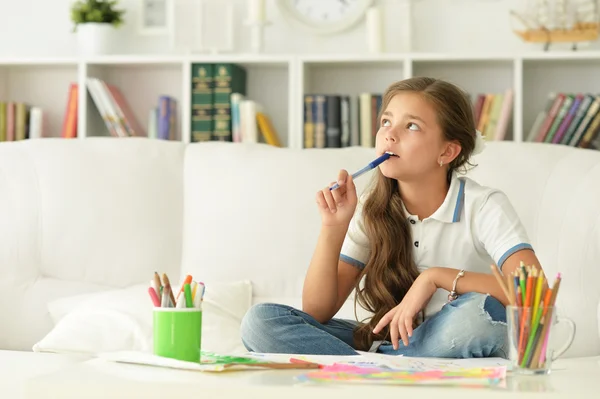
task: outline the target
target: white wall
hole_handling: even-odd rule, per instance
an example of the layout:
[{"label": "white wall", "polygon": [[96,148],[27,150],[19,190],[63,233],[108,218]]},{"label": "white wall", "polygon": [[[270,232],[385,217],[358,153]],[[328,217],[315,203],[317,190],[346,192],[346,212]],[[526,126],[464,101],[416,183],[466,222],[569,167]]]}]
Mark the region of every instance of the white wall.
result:
[{"label": "white wall", "polygon": [[[539,51],[540,45],[525,44],[512,33],[509,11],[513,6],[523,4],[524,0],[413,0],[412,11],[405,0],[374,0],[384,7],[387,50],[391,52],[410,51],[409,20],[412,26],[412,50],[423,52],[490,52]],[[70,0],[0,0],[1,19],[0,26],[0,56],[14,56],[71,55],[76,53],[75,41],[69,16]],[[282,18],[274,0],[267,0],[267,14],[273,24],[268,28],[265,53],[343,53],[367,51],[363,22],[346,32],[325,38],[305,33],[289,25]],[[169,42],[166,38],[151,38],[140,36],[136,32],[137,0],[121,0],[121,5],[127,9],[126,24],[119,33],[123,53],[170,53]],[[248,29],[242,24],[246,0],[221,0],[236,3],[236,52],[249,52]],[[596,41],[589,48],[600,48]]]}]

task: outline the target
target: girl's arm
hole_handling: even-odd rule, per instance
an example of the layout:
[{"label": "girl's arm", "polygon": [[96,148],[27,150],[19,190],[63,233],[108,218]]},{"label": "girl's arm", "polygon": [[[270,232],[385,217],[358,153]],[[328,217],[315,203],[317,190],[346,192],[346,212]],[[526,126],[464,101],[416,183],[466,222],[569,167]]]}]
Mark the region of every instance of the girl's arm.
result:
[{"label": "girl's arm", "polygon": [[[498,300],[505,306],[509,304],[508,299],[502,290],[493,274],[470,272],[465,272],[464,276],[457,280],[456,291],[459,295],[469,292],[476,292],[490,295]],[[529,249],[524,249],[516,252],[507,258],[502,267],[502,273],[505,276],[511,273],[520,266],[520,261],[527,265],[533,265],[538,270],[542,269],[539,261],[533,251]],[[441,267],[434,267],[423,272],[429,274],[429,277],[436,287],[451,291],[455,279],[459,270],[457,269]]]},{"label": "girl's arm", "polygon": [[302,297],[302,310],[309,314],[322,324],[329,321],[339,310],[351,292],[360,273],[359,269],[339,259],[342,246],[347,229],[336,226],[322,226],[316,248],[304,281]]}]

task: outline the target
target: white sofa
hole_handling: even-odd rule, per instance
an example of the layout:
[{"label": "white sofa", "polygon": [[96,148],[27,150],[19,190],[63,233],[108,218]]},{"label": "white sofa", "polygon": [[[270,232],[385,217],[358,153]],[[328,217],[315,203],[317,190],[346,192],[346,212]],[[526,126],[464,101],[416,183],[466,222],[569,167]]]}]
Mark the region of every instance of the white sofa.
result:
[{"label": "white sofa", "polygon": [[[92,138],[83,140],[44,139],[0,144],[0,376],[15,385],[38,373],[87,358],[94,350],[117,349],[127,346],[148,350],[150,300],[144,289],[155,271],[166,273],[176,282],[188,273],[207,283],[207,298],[214,306],[215,317],[206,322],[208,349],[242,349],[236,324],[250,304],[269,300],[299,306],[304,275],[314,249],[320,222],[314,199],[316,191],[334,179],[340,168],[356,171],[374,158],[374,149],[364,148],[305,150],[282,149],[260,144],[207,143],[189,144],[143,139]],[[600,304],[600,152],[546,144],[492,142],[473,162],[479,165],[468,174],[481,183],[496,186],[507,193],[529,232],[535,250],[550,278],[562,271],[563,279],[558,300],[560,314],[570,317],[577,325],[577,336],[565,357],[600,356],[599,316]],[[81,318],[107,305],[108,309],[93,315],[95,336],[86,340],[76,317],[51,336],[66,319],[85,303],[91,303]],[[114,321],[128,318],[137,335],[128,330],[127,323],[102,331],[103,320]],[[349,300],[337,316],[353,318],[353,306]],[[107,344],[107,335],[124,336],[122,342]],[[362,191],[370,179],[370,174],[356,181]],[[31,353],[35,345],[36,352],[65,352],[57,354]],[[84,301],[109,293],[98,301]],[[115,315],[121,305],[128,310]]]}]

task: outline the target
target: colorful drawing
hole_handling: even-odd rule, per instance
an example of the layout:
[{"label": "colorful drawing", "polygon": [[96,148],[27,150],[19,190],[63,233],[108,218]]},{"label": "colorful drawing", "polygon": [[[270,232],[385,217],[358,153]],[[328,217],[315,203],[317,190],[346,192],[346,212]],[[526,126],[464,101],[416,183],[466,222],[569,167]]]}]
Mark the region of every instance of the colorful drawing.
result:
[{"label": "colorful drawing", "polygon": [[330,366],[325,366],[320,370],[307,373],[297,377],[298,381],[304,382],[327,383],[351,383],[374,384],[405,385],[450,385],[466,387],[484,387],[497,386],[506,379],[506,367],[470,368],[451,370],[428,370],[424,371],[410,370],[398,370],[383,368],[361,367],[345,364],[335,364]]},{"label": "colorful drawing", "polygon": [[509,371],[512,363],[509,360],[497,357],[493,358],[469,358],[465,359],[443,358],[406,357],[406,356],[385,355],[380,353],[359,352],[359,355],[342,356],[330,355],[300,355],[261,353],[248,352],[239,355],[248,358],[253,358],[261,361],[284,362],[304,361],[319,364],[323,366],[330,366],[336,364],[351,365],[384,369],[423,371],[432,370],[442,370],[440,371],[467,369],[484,368],[491,368],[501,366],[506,366]]},{"label": "colorful drawing", "polygon": [[299,363],[287,362],[274,362],[254,359],[243,356],[223,355],[210,352],[201,352],[201,362],[196,362],[184,361],[156,355],[147,352],[127,351],[118,351],[114,352],[100,353],[99,357],[109,361],[142,365],[188,370],[211,372],[268,369],[316,369],[320,366],[314,363],[306,362]]},{"label": "colorful drawing", "polygon": [[210,364],[214,365],[225,364],[253,364],[264,363],[264,361],[248,357],[227,355],[219,354],[213,352],[209,352],[201,351],[201,357],[200,364]]}]

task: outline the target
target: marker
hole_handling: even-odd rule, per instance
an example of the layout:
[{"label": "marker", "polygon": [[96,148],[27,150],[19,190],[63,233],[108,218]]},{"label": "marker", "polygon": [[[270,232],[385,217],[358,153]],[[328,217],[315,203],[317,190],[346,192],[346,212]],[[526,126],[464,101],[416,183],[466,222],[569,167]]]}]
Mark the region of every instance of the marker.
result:
[{"label": "marker", "polygon": [[[390,152],[387,152],[383,154],[383,155],[376,159],[371,162],[366,166],[353,174],[352,175],[353,180],[357,178],[363,174],[375,168],[380,164],[391,157],[392,156],[398,156]],[[330,186],[330,191],[339,188],[339,187],[338,183],[335,183],[331,188]]]}]

